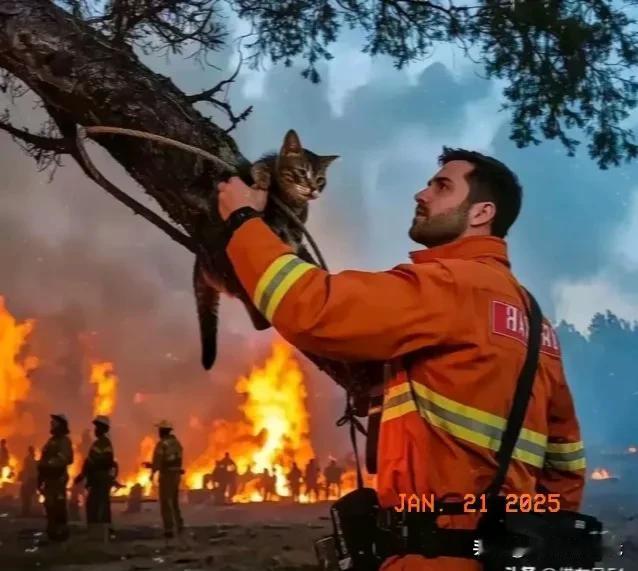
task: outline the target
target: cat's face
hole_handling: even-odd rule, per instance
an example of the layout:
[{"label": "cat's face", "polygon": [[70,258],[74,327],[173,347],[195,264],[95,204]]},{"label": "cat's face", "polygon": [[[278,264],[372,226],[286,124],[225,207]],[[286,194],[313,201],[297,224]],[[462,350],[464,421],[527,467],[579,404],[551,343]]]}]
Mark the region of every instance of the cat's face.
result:
[{"label": "cat's face", "polygon": [[286,134],[277,162],[277,178],[279,187],[287,203],[300,206],[320,196],[326,184],[326,171],[328,167],[339,156],[320,156],[302,148],[299,137],[293,129]]}]

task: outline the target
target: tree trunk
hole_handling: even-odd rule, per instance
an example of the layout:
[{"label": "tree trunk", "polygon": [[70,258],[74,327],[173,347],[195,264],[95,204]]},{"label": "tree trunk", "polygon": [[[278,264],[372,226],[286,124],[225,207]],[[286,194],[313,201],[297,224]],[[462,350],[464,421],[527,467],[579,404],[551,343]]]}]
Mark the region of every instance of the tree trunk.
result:
[{"label": "tree trunk", "polygon": [[[87,25],[47,0],[0,0],[0,65],[26,83],[49,106],[57,109],[77,124],[126,127],[164,135],[206,149],[232,165],[244,160],[235,143],[223,130],[199,113],[170,79],[155,73],[142,64],[131,50],[114,48]],[[192,154],[160,146],[156,143],[119,136],[103,136],[98,140],[172,219],[194,237],[198,237],[204,226],[214,229],[213,238],[220,230],[220,222],[216,209],[211,207],[215,179],[220,173],[217,166],[209,162],[203,163]]]},{"label": "tree trunk", "polygon": [[[127,48],[117,49],[86,24],[47,0],[0,0],[0,65],[28,85],[43,101],[48,109],[73,126],[106,125],[140,130],[162,135],[199,147],[235,166],[246,161],[230,136],[195,109],[184,93],[169,79],[151,71]],[[149,141],[102,134],[98,140],[169,216],[191,236],[197,248],[210,249],[221,244],[223,227],[216,208],[216,183],[223,174],[219,166],[186,152]],[[341,385],[348,387],[356,376],[356,385],[368,384],[374,371],[367,366],[351,367],[352,374],[340,363],[308,355],[311,360]]]}]

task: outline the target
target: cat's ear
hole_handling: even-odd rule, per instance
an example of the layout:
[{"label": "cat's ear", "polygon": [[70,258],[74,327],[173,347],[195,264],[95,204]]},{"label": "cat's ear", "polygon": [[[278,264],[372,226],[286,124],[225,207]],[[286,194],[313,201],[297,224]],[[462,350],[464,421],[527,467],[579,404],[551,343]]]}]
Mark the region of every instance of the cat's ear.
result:
[{"label": "cat's ear", "polygon": [[295,131],[291,129],[285,134],[283,145],[280,154],[283,155],[295,155],[300,154],[303,150],[299,137]]},{"label": "cat's ear", "polygon": [[326,168],[334,161],[340,158],[340,156],[338,155],[331,155],[327,156],[319,156],[319,160],[321,164],[322,168]]}]

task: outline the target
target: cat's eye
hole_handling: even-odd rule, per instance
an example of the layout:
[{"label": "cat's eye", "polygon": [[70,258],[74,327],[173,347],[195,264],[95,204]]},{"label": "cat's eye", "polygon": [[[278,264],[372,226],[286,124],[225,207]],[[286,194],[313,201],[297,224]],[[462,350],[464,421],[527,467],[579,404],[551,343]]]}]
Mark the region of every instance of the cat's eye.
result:
[{"label": "cat's eye", "polygon": [[325,184],[326,181],[325,177],[320,176],[321,177],[317,177],[315,180],[317,184]]}]

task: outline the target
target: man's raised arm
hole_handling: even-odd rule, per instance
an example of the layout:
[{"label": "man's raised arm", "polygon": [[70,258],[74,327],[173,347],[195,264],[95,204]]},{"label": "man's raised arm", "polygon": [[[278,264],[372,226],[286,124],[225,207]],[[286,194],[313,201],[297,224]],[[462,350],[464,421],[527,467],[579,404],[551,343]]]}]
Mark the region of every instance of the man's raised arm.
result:
[{"label": "man's raised arm", "polygon": [[450,321],[459,318],[457,287],[448,268],[439,262],[401,266],[385,272],[346,271],[333,275],[300,259],[274,233],[260,218],[245,221],[234,233],[227,247],[227,253],[243,286],[259,310],[289,342],[302,350],[329,357],[351,360],[384,360],[444,341],[455,325]]}]

